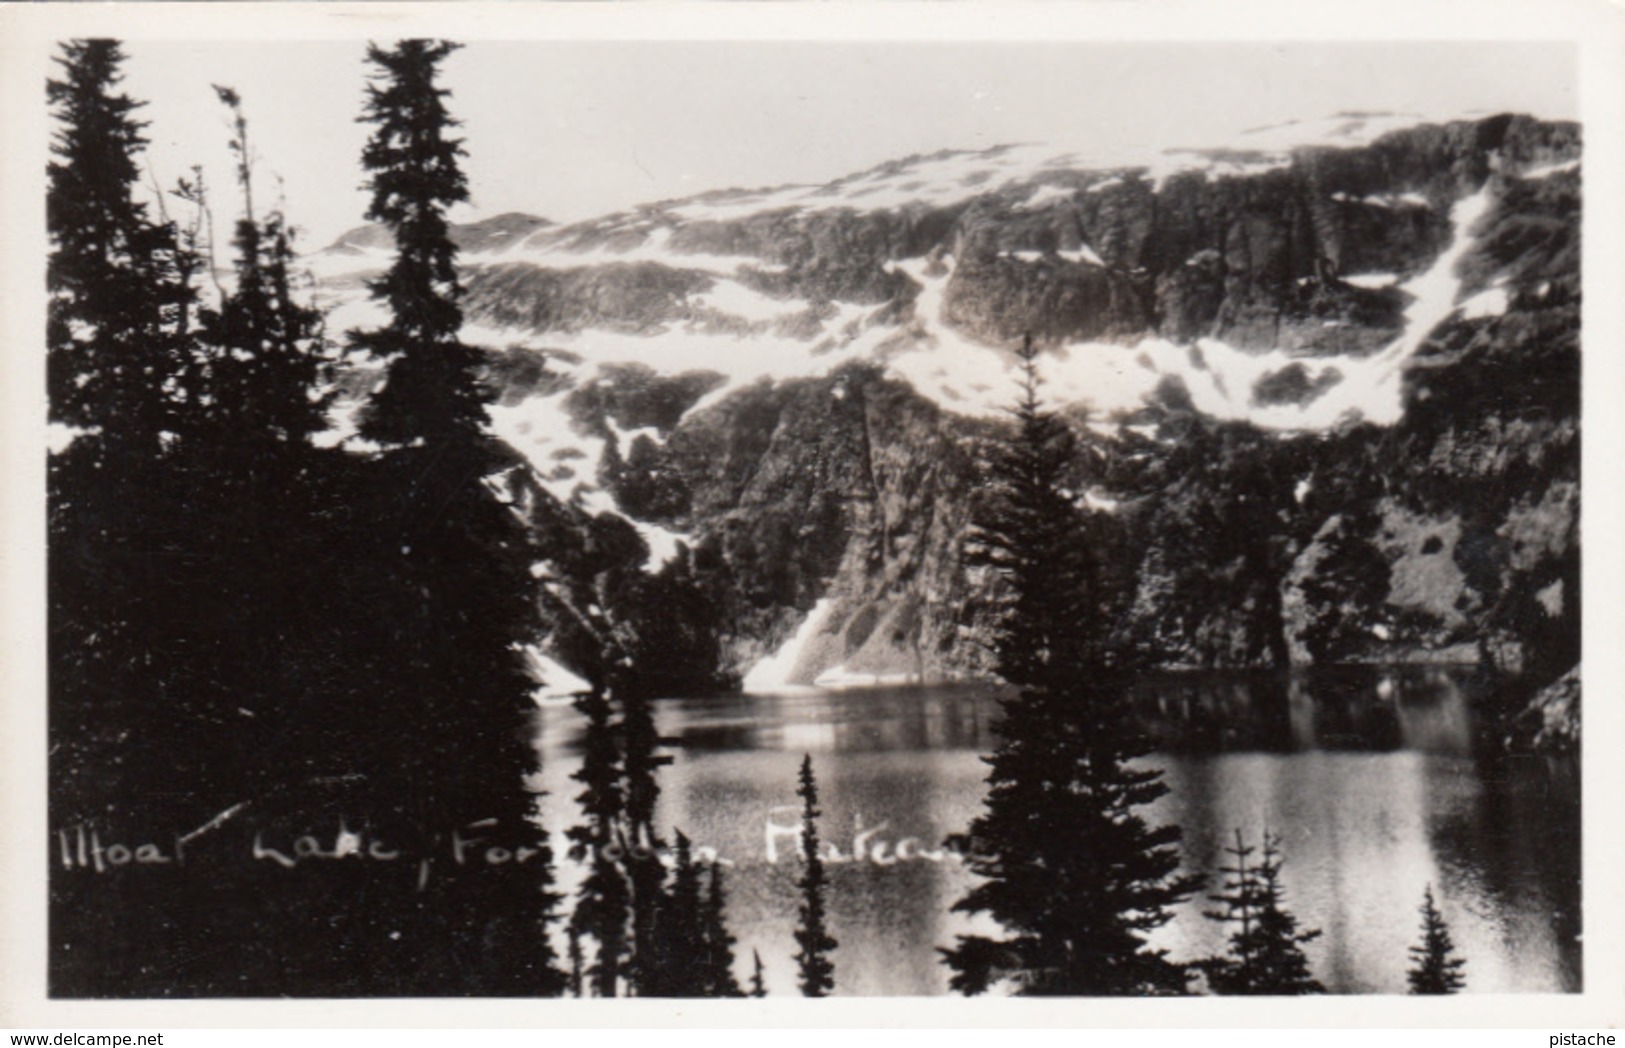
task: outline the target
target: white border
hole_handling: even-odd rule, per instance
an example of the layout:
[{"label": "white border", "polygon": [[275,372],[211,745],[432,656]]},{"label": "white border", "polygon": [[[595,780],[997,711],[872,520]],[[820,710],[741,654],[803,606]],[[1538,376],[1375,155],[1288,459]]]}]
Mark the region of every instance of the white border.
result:
[{"label": "white border", "polygon": [[[1249,1027],[1525,1027],[1597,1029],[1625,1021],[1625,953],[1618,820],[1612,813],[1622,789],[1609,752],[1620,741],[1625,682],[1615,621],[1625,556],[1615,529],[1621,524],[1621,396],[1625,390],[1625,294],[1620,241],[1625,235],[1625,10],[1605,0],[1338,0],[1301,4],[1273,0],[989,3],[629,3],[613,5],[502,3],[0,4],[0,465],[0,715],[0,1026],[19,1028],[421,1027],[928,1026],[966,1029],[1016,1026]],[[1585,157],[1583,471],[1586,714],[1584,766],[1584,994],[1559,996],[1347,997],[1259,1002],[1225,999],[1035,1001],[945,998],[735,1002],[531,1001],[52,1002],[45,999],[44,927],[46,866],[36,845],[44,828],[44,454],[43,275],[45,248],[42,187],[48,130],[42,91],[53,40],[92,35],[139,39],[304,40],[436,35],[459,39],[1045,41],[1226,41],[1572,40],[1579,48]]]}]

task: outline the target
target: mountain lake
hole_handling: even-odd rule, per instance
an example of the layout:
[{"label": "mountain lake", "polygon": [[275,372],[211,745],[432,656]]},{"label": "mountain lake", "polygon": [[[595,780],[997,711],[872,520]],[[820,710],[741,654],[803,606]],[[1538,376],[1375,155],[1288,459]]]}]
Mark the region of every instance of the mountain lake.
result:
[{"label": "mountain lake", "polygon": [[[1170,792],[1149,811],[1154,821],[1182,826],[1184,869],[1206,872],[1215,892],[1237,829],[1254,845],[1265,828],[1281,837],[1287,905],[1303,926],[1323,933],[1305,946],[1314,974],[1333,993],[1405,993],[1409,946],[1418,941],[1423,890],[1431,883],[1465,966],[1468,992],[1575,992],[1581,989],[1579,772],[1577,759],[1503,756],[1475,725],[1473,676],[1470,667],[1343,667],[1297,673],[1207,671],[1150,675],[1132,688],[1136,715],[1159,744],[1146,764],[1164,769]],[[661,771],[660,825],[679,829],[723,866],[742,985],[759,950],[770,994],[795,994],[799,806],[795,777],[803,754],[811,754],[821,794],[820,838],[827,860],[837,994],[893,996],[948,993],[948,972],[935,951],[968,931],[995,931],[988,921],[949,912],[974,877],[944,841],[981,811],[998,694],[986,685],[924,685],[730,695],[656,702],[656,718],[674,763]],[[563,858],[562,830],[575,821],[583,718],[569,705],[551,705],[537,713],[545,819]],[[1213,906],[1204,893],[1186,902],[1152,941],[1178,961],[1222,952],[1231,928],[1202,916]],[[574,891],[573,864],[563,861],[560,888]]]}]

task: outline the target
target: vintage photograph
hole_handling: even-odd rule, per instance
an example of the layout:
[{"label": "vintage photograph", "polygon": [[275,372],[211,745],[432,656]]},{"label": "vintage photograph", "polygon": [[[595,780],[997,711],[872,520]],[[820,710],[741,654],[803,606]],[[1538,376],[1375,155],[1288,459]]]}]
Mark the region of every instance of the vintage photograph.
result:
[{"label": "vintage photograph", "polygon": [[382,20],[354,39],[60,35],[32,104],[44,109],[45,321],[48,795],[27,862],[49,866],[44,977],[50,999],[891,997],[1582,994],[1581,794],[1581,228],[1585,146],[1573,42],[546,40],[399,33]]}]

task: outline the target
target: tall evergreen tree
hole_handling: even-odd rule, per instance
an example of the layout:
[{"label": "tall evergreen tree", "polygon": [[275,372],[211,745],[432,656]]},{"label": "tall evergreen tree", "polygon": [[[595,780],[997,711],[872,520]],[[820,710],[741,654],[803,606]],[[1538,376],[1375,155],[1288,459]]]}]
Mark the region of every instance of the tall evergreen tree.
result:
[{"label": "tall evergreen tree", "polygon": [[444,104],[450,92],[436,84],[440,64],[461,45],[443,41],[403,40],[393,50],[370,45],[366,54],[378,73],[369,85],[364,121],[375,126],[361,159],[371,176],[372,203],[366,217],[386,224],[395,232],[397,255],[387,274],[371,283],[371,297],[388,305],[392,319],[384,329],[356,335],[355,345],[390,365],[385,388],[372,399],[361,433],[379,443],[454,448],[484,447],[485,399],[476,379],[481,358],[461,340],[460,286],[447,209],[468,199],[467,183],[458,159],[466,155],[461,142],[446,133],[458,125]]},{"label": "tall evergreen tree", "polygon": [[95,39],[68,42],[56,60],[64,75],[47,83],[47,96],[59,123],[48,168],[47,221],[52,249],[48,257],[47,367],[51,420],[81,431],[80,445],[106,462],[102,484],[139,483],[119,469],[130,463],[155,460],[162,452],[165,432],[171,431],[175,386],[185,362],[176,340],[185,338],[185,309],[192,297],[190,288],[176,278],[177,236],[173,226],[154,222],[134,194],[146,125],[133,116],[140,104],[117,90],[125,55],[117,40]]},{"label": "tall evergreen tree", "polygon": [[184,664],[174,627],[189,609],[170,573],[195,558],[186,494],[170,463],[191,352],[189,262],[172,223],[153,220],[134,192],[146,126],[134,116],[140,104],[119,90],[124,49],[113,39],[68,41],[56,59],[61,75],[47,81],[47,97],[57,122],[47,173],[47,376],[50,418],[73,436],[48,462],[50,724],[53,815],[65,824],[77,819],[116,819],[124,832],[162,832],[160,823],[190,817],[182,802],[158,812],[146,797],[167,794],[174,803],[204,782],[180,783],[195,740],[218,729],[178,683]]},{"label": "tall evergreen tree", "polygon": [[744,994],[733,972],[735,938],[728,930],[726,920],[726,896],[723,868],[718,861],[714,860],[707,865],[707,886],[701,916],[701,947],[702,995],[708,997],[742,997]]},{"label": "tall evergreen tree", "polygon": [[571,859],[587,866],[571,919],[572,932],[590,937],[596,945],[596,954],[588,970],[594,995],[607,998],[619,995],[628,948],[627,931],[630,890],[618,861],[624,850],[620,828],[624,804],[618,753],[611,725],[611,706],[601,690],[596,689],[579,697],[576,706],[587,718],[582,765],[573,777],[585,787],[577,799],[586,822],[569,830]]},{"label": "tall evergreen tree", "polygon": [[1240,925],[1230,938],[1229,954],[1203,963],[1213,989],[1219,994],[1294,995],[1325,993],[1324,987],[1311,976],[1302,945],[1319,937],[1320,930],[1299,931],[1296,918],[1285,908],[1278,837],[1265,832],[1261,859],[1255,866],[1248,863],[1256,849],[1245,844],[1238,828],[1235,847],[1225,849],[1234,858],[1234,865],[1220,868],[1226,876],[1221,894],[1209,897],[1224,908],[1206,913],[1210,919]]},{"label": "tall evergreen tree", "polygon": [[632,955],[629,976],[633,991],[641,995],[659,993],[664,980],[661,966],[686,965],[688,961],[660,942],[659,913],[667,902],[665,884],[666,870],[660,854],[665,845],[656,830],[655,819],[659,793],[657,769],[670,764],[673,758],[658,753],[660,741],[648,699],[623,685],[617,688],[621,696],[625,815],[628,848],[625,858],[627,880],[632,889],[631,908]]},{"label": "tall evergreen tree", "polygon": [[651,941],[654,952],[644,971],[644,983],[638,991],[645,996],[678,997],[705,997],[704,938],[704,902],[700,867],[694,858],[690,841],[680,830],[675,833],[675,859],[671,889],[663,900],[658,913],[658,927]]},{"label": "tall evergreen tree", "polygon": [[[474,812],[486,815],[484,841],[533,854],[532,862],[499,871],[467,868],[442,921],[483,993],[552,994],[564,989],[546,935],[554,900],[547,841],[524,783],[536,760],[523,730],[533,702],[522,647],[541,631],[531,569],[538,555],[521,518],[486,481],[514,459],[485,429],[487,392],[478,381],[476,351],[461,342],[460,284],[446,210],[468,196],[445,89],[437,85],[440,65],[458,46],[442,41],[403,40],[391,48],[368,46],[372,74],[362,121],[374,127],[362,155],[371,196],[367,217],[390,228],[397,256],[370,293],[389,313],[383,328],[350,333],[354,351],[384,364],[384,385],[363,413],[361,432],[385,448],[371,469],[370,489],[358,494],[374,518],[352,553],[378,598],[369,693],[392,708],[373,711],[398,728],[385,741],[369,730],[367,770],[401,831],[428,853]],[[477,921],[484,930],[455,926]]]},{"label": "tall evergreen tree", "polygon": [[1019,692],[1001,701],[1000,743],[992,758],[986,809],[957,841],[980,880],[953,909],[991,916],[1004,930],[1003,937],[963,936],[945,955],[954,989],[974,995],[1005,978],[1022,994],[1118,995],[1185,992],[1186,972],[1146,944],[1146,934],[1171,919],[1171,909],[1199,885],[1200,878],[1177,875],[1179,828],[1149,825],[1140,811],[1168,791],[1158,770],[1129,765],[1151,749],[1128,721],[1125,699],[1126,675],[1109,649],[1089,523],[1075,502],[1075,445],[1067,424],[1040,404],[1036,352],[1029,337],[1021,349],[1022,392],[1015,410],[1015,432],[992,463],[991,504],[981,515],[969,552],[973,561],[1000,574],[1006,586],[995,643],[998,673]]},{"label": "tall evergreen tree", "polygon": [[242,197],[242,213],[235,225],[235,284],[217,312],[205,315],[205,338],[211,349],[206,361],[207,374],[198,391],[207,400],[192,413],[214,422],[207,439],[230,442],[239,456],[238,468],[275,484],[285,482],[289,474],[308,463],[309,437],[327,427],[325,412],[331,397],[316,395],[322,362],[322,314],[297,300],[293,292],[293,237],[281,212],[273,211],[261,220],[254,207],[253,153],[241,100],[234,90],[216,85],[217,96],[231,113],[230,148],[237,162],[237,178]]},{"label": "tall evergreen tree", "polygon": [[[173,411],[187,351],[185,311],[191,290],[182,277],[175,228],[153,221],[134,193],[146,126],[134,116],[140,105],[119,89],[125,55],[118,41],[96,39],[65,42],[45,89],[56,125],[47,172],[47,378],[50,420],[73,436],[48,459],[49,806],[57,827],[118,825],[120,832],[157,838],[191,816],[186,798],[199,785],[178,774],[204,724],[185,695],[171,690],[173,593],[166,580],[186,542],[166,461],[173,441]],[[51,882],[51,991],[72,996],[108,992],[137,968],[99,945],[121,936],[143,942],[147,930],[126,897],[55,866]]]},{"label": "tall evergreen tree", "polygon": [[800,770],[797,794],[803,801],[801,849],[804,866],[798,886],[802,894],[795,939],[799,947],[796,957],[802,994],[808,997],[826,997],[834,987],[834,967],[829,955],[839,944],[828,932],[825,921],[827,884],[824,863],[819,851],[817,820],[820,815],[817,787],[810,755],[805,755]]},{"label": "tall evergreen tree", "polygon": [[1456,993],[1465,986],[1465,976],[1461,973],[1466,961],[1455,955],[1455,948],[1447,925],[1435,904],[1430,884],[1425,888],[1424,901],[1420,911],[1422,918],[1422,942],[1410,948],[1412,965],[1407,974],[1411,995],[1447,995]]}]

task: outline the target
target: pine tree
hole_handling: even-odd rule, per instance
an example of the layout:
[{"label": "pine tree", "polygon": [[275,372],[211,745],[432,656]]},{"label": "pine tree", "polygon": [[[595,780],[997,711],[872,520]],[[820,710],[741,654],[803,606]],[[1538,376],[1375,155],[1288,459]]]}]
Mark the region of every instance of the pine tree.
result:
[{"label": "pine tree", "polygon": [[[349,554],[380,602],[368,671],[371,712],[388,723],[370,730],[364,760],[379,803],[390,803],[401,832],[426,852],[473,811],[495,820],[485,841],[537,853],[527,865],[465,872],[446,922],[456,954],[447,961],[465,968],[486,993],[554,994],[564,989],[545,928],[554,918],[550,853],[524,780],[536,758],[522,731],[534,704],[521,646],[541,632],[532,568],[538,553],[521,517],[486,480],[515,460],[485,429],[487,392],[479,383],[477,352],[461,342],[461,291],[446,210],[468,196],[445,89],[436,85],[440,64],[458,45],[407,39],[390,48],[368,46],[372,71],[362,122],[374,125],[362,156],[372,194],[367,216],[390,228],[397,257],[370,291],[390,317],[382,329],[351,333],[352,350],[384,364],[384,385],[362,413],[362,433],[385,447],[368,470],[368,489],[356,494],[374,520]],[[458,920],[481,923],[484,931],[453,927]],[[523,954],[503,956],[496,942]],[[614,965],[600,975],[614,985]]]},{"label": "pine tree", "polygon": [[1407,975],[1411,995],[1446,995],[1456,993],[1466,985],[1462,971],[1466,960],[1454,956],[1455,949],[1446,923],[1436,907],[1430,883],[1425,890],[1424,901],[1420,911],[1422,918],[1422,942],[1409,950],[1413,964]]},{"label": "pine tree", "polygon": [[371,284],[371,295],[390,307],[391,323],[381,330],[354,336],[356,347],[389,364],[385,387],[373,400],[363,422],[362,435],[381,443],[455,448],[480,447],[487,412],[477,380],[479,355],[459,340],[463,317],[458,302],[462,290],[456,269],[456,249],[451,240],[447,208],[468,199],[467,183],[458,162],[465,153],[461,141],[445,134],[458,125],[445,106],[449,91],[436,85],[440,63],[461,46],[443,41],[403,40],[392,50],[370,45],[366,56],[379,72],[369,86],[364,121],[376,127],[362,154],[373,195],[367,218],[387,224],[396,234],[397,257],[386,274]]},{"label": "pine tree", "polygon": [[578,698],[576,706],[587,718],[582,765],[573,778],[586,787],[577,798],[586,822],[569,830],[571,859],[587,865],[588,872],[581,885],[571,923],[572,931],[594,939],[597,953],[588,970],[594,995],[607,998],[619,995],[628,948],[626,933],[631,893],[618,860],[624,850],[620,825],[624,804],[618,752],[610,721],[611,705],[599,688]]},{"label": "pine tree", "polygon": [[672,757],[658,754],[660,741],[648,700],[622,683],[619,688],[622,712],[620,731],[624,748],[623,762],[626,834],[629,846],[625,861],[628,882],[631,886],[632,961],[629,974],[633,992],[642,995],[662,995],[663,966],[688,964],[687,959],[671,952],[670,946],[659,941],[659,912],[667,900],[665,888],[666,869],[660,855],[665,845],[654,827],[659,791],[657,769],[672,763]]},{"label": "pine tree", "polygon": [[[56,124],[47,171],[47,381],[50,420],[73,438],[47,459],[49,800],[53,825],[119,825],[120,831],[156,839],[190,817],[217,784],[187,774],[218,729],[185,688],[175,635],[176,610],[185,611],[169,575],[192,554],[184,490],[170,464],[190,345],[189,318],[193,293],[176,227],[153,219],[134,193],[146,126],[134,116],[141,105],[119,90],[125,56],[118,41],[95,39],[65,42],[45,90]],[[60,868],[51,876],[52,992],[72,996],[141,991],[118,985],[117,960],[97,948],[107,941],[147,941],[168,915],[128,905],[127,893],[107,893]]]},{"label": "pine tree", "polygon": [[235,227],[235,285],[217,312],[204,316],[205,337],[210,346],[206,380],[198,384],[207,401],[197,413],[213,420],[208,440],[230,440],[239,456],[238,468],[277,485],[308,461],[309,437],[326,427],[325,410],[330,398],[315,395],[322,361],[322,318],[319,312],[294,297],[292,235],[281,213],[273,211],[262,221],[255,212],[252,148],[240,97],[232,89],[216,85],[217,96],[232,114],[230,148],[237,161],[237,177],[244,207]]},{"label": "pine tree", "polygon": [[735,939],[728,930],[726,922],[726,896],[723,869],[718,861],[714,860],[707,865],[707,886],[701,914],[701,946],[702,997],[740,997],[744,995],[733,972]]},{"label": "pine tree", "polygon": [[1278,838],[1265,831],[1261,862],[1250,866],[1248,861],[1256,849],[1245,844],[1238,828],[1235,847],[1225,849],[1234,859],[1234,865],[1220,868],[1227,876],[1221,894],[1209,897],[1225,908],[1205,914],[1211,919],[1240,925],[1231,937],[1228,955],[1204,962],[1212,988],[1219,994],[1294,995],[1325,993],[1324,987],[1311,976],[1302,945],[1319,937],[1320,930],[1299,931],[1296,918],[1285,909]]},{"label": "pine tree", "polygon": [[1006,587],[994,644],[998,673],[1019,692],[1003,700],[985,810],[957,841],[980,880],[953,908],[959,912],[990,915],[1004,930],[1004,937],[962,936],[955,947],[943,950],[954,989],[974,995],[1007,978],[1021,994],[1117,995],[1185,992],[1186,972],[1146,944],[1146,934],[1171,919],[1171,909],[1199,885],[1200,878],[1177,875],[1179,829],[1149,825],[1139,811],[1168,791],[1158,770],[1128,766],[1151,749],[1129,723],[1124,702],[1126,675],[1106,645],[1108,632],[1089,522],[1075,504],[1075,445],[1066,423],[1040,405],[1036,352],[1028,338],[1021,349],[1022,396],[1015,410],[1016,432],[992,464],[990,505],[980,515],[969,552],[973,563],[996,571]]},{"label": "pine tree", "polygon": [[751,979],[751,987],[749,996],[756,998],[763,998],[767,996],[764,967],[758,950],[752,949],[753,967]]},{"label": "pine tree", "polygon": [[800,770],[797,794],[803,802],[801,849],[804,867],[798,886],[802,894],[795,939],[799,947],[796,957],[802,994],[808,997],[824,997],[834,988],[834,967],[829,955],[839,944],[829,933],[825,925],[826,887],[825,867],[819,852],[817,821],[821,813],[818,808],[818,793],[810,755],[805,755]]},{"label": "pine tree", "polygon": [[701,871],[693,856],[691,842],[680,830],[675,833],[675,859],[672,888],[661,903],[654,940],[654,957],[646,972],[646,983],[641,992],[647,996],[674,997],[705,997],[704,940],[704,901],[701,882]]},{"label": "pine tree", "polygon": [[[187,487],[172,461],[190,356],[191,264],[173,224],[153,220],[134,192],[146,126],[134,116],[140,104],[118,90],[125,54],[117,41],[101,39],[66,42],[55,60],[61,73],[45,85],[56,125],[47,173],[47,375],[50,420],[72,433],[72,441],[48,460],[50,730],[54,819],[112,818],[127,832],[158,832],[165,821],[190,817],[182,797],[204,795],[214,784],[186,776],[189,757],[204,751],[219,727],[185,687],[186,663],[176,621],[188,619],[189,602],[171,577],[177,567],[197,561]],[[167,811],[148,802],[155,795],[169,798]]]},{"label": "pine tree", "polygon": [[59,123],[48,168],[47,219],[52,249],[48,259],[48,378],[51,420],[80,431],[81,449],[91,448],[107,470],[103,483],[140,483],[121,471],[128,464],[156,460],[163,451],[164,434],[170,430],[175,386],[184,364],[185,309],[192,299],[190,288],[177,279],[176,258],[179,248],[174,226],[152,222],[134,195],[146,125],[133,116],[140,103],[116,91],[125,54],[117,40],[93,39],[68,42],[56,60],[64,75],[47,83],[47,96]]}]

